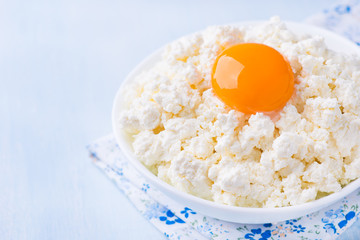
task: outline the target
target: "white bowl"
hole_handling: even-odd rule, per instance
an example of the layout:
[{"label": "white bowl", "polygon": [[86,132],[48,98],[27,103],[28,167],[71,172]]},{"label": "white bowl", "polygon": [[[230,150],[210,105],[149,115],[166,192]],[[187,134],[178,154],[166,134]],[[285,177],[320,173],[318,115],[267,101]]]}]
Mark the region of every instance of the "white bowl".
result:
[{"label": "white bowl", "polygon": [[[299,205],[287,207],[275,208],[254,208],[230,206],[225,205],[206,200],[200,198],[181,191],[170,185],[164,182],[150,172],[134,155],[129,138],[123,131],[118,123],[119,115],[119,110],[122,106],[122,94],[123,88],[137,76],[141,72],[150,68],[161,58],[161,54],[164,48],[161,48],[146,58],[136,67],[130,73],[123,82],[115,98],[113,107],[112,118],[113,129],[120,148],[131,163],[151,184],[181,204],[206,215],[223,220],[242,223],[273,223],[281,221],[300,217],[326,207],[335,202],[340,200],[355,190],[360,186],[360,179],[356,180],[349,184],[340,191],[314,201]],[[356,54],[360,55],[360,48],[347,39],[324,29],[309,25],[291,22],[285,22],[288,28],[297,34],[302,34],[319,35],[323,36],[328,47],[333,50],[349,54]],[[253,25],[263,23],[251,21],[253,22],[241,22],[234,25]]]}]

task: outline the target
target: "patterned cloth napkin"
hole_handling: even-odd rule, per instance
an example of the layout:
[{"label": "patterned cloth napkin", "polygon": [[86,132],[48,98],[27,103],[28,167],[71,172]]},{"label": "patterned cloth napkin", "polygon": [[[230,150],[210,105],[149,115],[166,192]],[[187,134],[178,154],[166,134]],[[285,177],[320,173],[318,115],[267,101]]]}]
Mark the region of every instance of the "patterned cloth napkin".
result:
[{"label": "patterned cloth napkin", "polygon": [[[360,218],[359,202],[360,198],[360,189],[354,192],[349,196],[325,209],[297,219],[289,220],[275,224],[242,224],[226,222],[209,217],[196,212],[186,206],[181,205],[165,195],[149,184],[127,161],[118,147],[113,135],[109,135],[98,140],[88,146],[90,152],[95,164],[107,175],[128,198],[144,217],[150,222],[169,239],[250,239],[254,240],[279,239],[334,239]],[[360,45],[360,0],[354,1],[344,1],[318,15],[312,17],[306,20],[307,22],[327,28],[343,35]]]}]

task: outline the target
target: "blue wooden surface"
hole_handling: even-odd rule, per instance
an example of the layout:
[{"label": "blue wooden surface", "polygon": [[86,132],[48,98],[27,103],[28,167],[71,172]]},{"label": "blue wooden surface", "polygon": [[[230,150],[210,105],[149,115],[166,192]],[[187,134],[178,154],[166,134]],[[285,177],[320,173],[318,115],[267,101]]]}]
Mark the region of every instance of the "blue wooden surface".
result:
[{"label": "blue wooden surface", "polygon": [[[141,217],[123,195],[92,165],[85,148],[86,144],[99,137],[111,132],[111,107],[113,98],[122,79],[141,59],[163,44],[180,36],[203,28],[207,25],[258,19],[266,19],[273,15],[280,15],[284,20],[301,21],[306,17],[320,11],[334,1],[321,0],[289,1],[282,0],[268,1],[264,0],[252,1],[145,1],[79,0],[47,1],[43,0],[27,1],[0,1],[0,239],[163,239],[162,235]],[[360,234],[358,222],[341,239],[356,239]]]}]

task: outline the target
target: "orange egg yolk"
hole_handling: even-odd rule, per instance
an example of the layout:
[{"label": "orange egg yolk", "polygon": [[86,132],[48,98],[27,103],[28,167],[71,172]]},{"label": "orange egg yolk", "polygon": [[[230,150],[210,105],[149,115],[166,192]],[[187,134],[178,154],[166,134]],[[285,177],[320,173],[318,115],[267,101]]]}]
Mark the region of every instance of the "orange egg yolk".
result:
[{"label": "orange egg yolk", "polygon": [[253,114],[257,112],[271,113],[282,109],[290,98],[294,90],[294,76],[289,63],[278,51],[273,48],[263,44],[253,43],[242,43],[230,47],[224,50],[217,58],[214,65],[212,73],[212,86],[215,93],[227,106],[247,114]]}]

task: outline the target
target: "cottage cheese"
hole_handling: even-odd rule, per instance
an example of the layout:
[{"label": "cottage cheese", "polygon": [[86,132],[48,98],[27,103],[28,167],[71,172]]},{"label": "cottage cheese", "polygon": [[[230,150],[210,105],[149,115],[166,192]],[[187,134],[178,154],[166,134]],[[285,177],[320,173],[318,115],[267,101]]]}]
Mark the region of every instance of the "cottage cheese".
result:
[{"label": "cottage cheese", "polygon": [[[327,49],[321,37],[298,36],[293,33],[277,18],[272,18],[268,23],[251,28],[230,26],[219,26],[211,27],[202,32],[182,38],[167,46],[162,58],[154,67],[140,75],[132,86],[127,87],[124,97],[126,108],[121,110],[120,124],[133,138],[133,150],[140,161],[162,180],[185,192],[210,200],[229,205],[255,207],[278,207],[295,205],[311,201],[323,195],[339,191],[342,187],[360,176],[360,62],[358,58],[333,52]],[[276,49],[289,60],[296,79],[295,93],[277,117],[272,119],[261,113],[247,115],[227,108],[214,94],[211,88],[211,70],[216,57],[225,48],[241,42],[256,42],[268,45]]]}]

